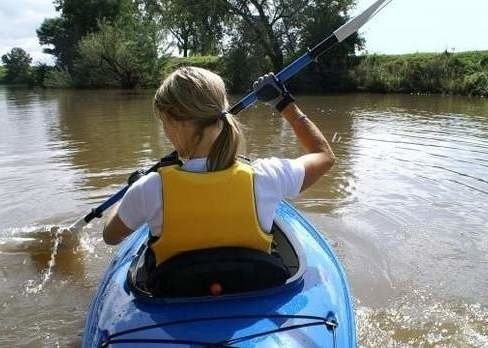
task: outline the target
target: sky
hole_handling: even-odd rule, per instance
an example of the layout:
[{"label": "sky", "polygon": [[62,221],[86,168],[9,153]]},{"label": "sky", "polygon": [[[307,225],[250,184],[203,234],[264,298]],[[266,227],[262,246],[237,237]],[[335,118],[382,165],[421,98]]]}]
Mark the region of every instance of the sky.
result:
[{"label": "sky", "polygon": [[[371,53],[398,54],[421,52],[442,52],[446,50],[457,52],[475,50],[488,50],[488,0],[394,0],[365,25],[360,32],[366,40],[366,52]],[[350,14],[356,14],[366,8],[375,1],[372,0],[357,0],[356,10]]]},{"label": "sky", "polygon": [[38,42],[36,30],[45,18],[55,17],[57,15],[51,0],[0,0],[0,56],[8,52],[14,47],[20,47],[27,51],[33,59],[33,63],[41,62],[52,63],[54,62],[50,55],[42,54],[42,48]]},{"label": "sky", "polygon": [[[420,52],[430,52],[480,50],[488,50],[488,0],[394,0],[368,23],[363,28],[360,32],[366,41],[365,50],[369,53],[398,54]],[[0,56],[8,52],[14,47],[20,47],[26,50],[33,58],[33,63],[41,62],[54,63],[52,56],[43,54],[36,35],[36,30],[45,18],[58,16],[51,0],[0,0]],[[357,14],[375,1],[373,0],[357,0],[357,7],[351,14]]]}]

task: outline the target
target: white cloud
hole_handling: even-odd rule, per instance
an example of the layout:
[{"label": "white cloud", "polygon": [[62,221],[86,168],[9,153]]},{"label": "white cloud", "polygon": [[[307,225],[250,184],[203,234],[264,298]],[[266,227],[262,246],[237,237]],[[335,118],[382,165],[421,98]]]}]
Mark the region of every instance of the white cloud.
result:
[{"label": "white cloud", "polygon": [[20,47],[27,51],[33,58],[33,63],[41,62],[50,63],[54,61],[51,55],[42,54],[42,47],[39,45],[36,33],[36,29],[40,26],[44,19],[59,16],[55,10],[51,0],[0,0],[0,56],[8,52],[14,47]]}]

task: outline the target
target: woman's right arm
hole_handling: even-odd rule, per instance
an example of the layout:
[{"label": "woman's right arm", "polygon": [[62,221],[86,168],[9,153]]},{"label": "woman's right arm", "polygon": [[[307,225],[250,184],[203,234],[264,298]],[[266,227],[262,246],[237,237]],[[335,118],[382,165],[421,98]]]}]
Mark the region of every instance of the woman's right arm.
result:
[{"label": "woman's right arm", "polygon": [[116,209],[108,218],[103,230],[103,238],[106,244],[111,245],[116,245],[120,243],[124,239],[134,231],[127,227],[120,218],[117,213],[118,209]]},{"label": "woman's right arm", "polygon": [[302,186],[301,191],[305,190],[313,184],[325,173],[332,167],[335,161],[335,156],[330,146],[325,137],[320,130],[301,110],[294,102],[290,102],[281,112],[282,117],[286,119],[293,129],[299,141],[307,153],[301,156],[297,159],[303,164],[305,171],[304,180]]},{"label": "woman's right arm", "polygon": [[256,94],[257,99],[275,107],[280,113],[291,125],[297,137],[307,153],[297,158],[303,165],[305,170],[303,183],[300,191],[302,191],[314,184],[320,177],[332,167],[335,161],[335,156],[325,137],[320,130],[300,109],[295,103],[293,98],[288,92],[286,88],[283,84],[273,73],[269,73],[258,78],[253,84],[253,88]]},{"label": "woman's right arm", "polygon": [[[160,201],[159,193],[161,190],[159,175],[156,173],[151,173],[134,182],[133,182],[125,194],[117,208],[114,209],[109,216],[103,230],[103,237],[105,242],[110,245],[114,245],[118,244],[135,230],[139,226],[148,221],[148,217],[147,198],[152,206],[156,206],[156,202]],[[159,208],[162,206],[159,203]]]}]

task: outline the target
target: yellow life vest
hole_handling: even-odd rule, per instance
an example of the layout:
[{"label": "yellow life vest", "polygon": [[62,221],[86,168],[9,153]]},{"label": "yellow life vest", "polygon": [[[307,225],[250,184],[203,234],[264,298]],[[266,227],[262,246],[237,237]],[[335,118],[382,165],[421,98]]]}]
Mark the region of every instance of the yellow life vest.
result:
[{"label": "yellow life vest", "polygon": [[245,247],[270,253],[271,249],[272,236],[261,229],[258,219],[254,194],[252,166],[237,162],[232,166],[225,170],[213,172],[192,172],[184,171],[178,166],[162,167],[159,171],[163,184],[163,215],[161,237],[150,246],[154,252],[157,265],[177,254],[187,251],[217,247]]}]

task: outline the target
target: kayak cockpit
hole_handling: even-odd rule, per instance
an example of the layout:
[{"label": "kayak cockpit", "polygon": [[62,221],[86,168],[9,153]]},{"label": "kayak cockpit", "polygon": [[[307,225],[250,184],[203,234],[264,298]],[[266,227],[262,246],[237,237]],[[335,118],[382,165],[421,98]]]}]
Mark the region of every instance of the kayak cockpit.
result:
[{"label": "kayak cockpit", "polygon": [[344,272],[330,245],[310,223],[292,206],[283,201],[276,211],[274,234],[274,251],[288,270],[288,278],[283,284],[255,290],[244,289],[240,292],[227,294],[224,283],[222,294],[218,296],[205,294],[199,296],[159,297],[145,289],[149,269],[145,266],[149,229],[147,225],[142,227],[123,242],[115,255],[93,299],[87,319],[83,341],[83,347],[120,347],[124,346],[141,347],[158,344],[166,346],[245,347],[355,347],[354,313]]},{"label": "kayak cockpit", "polygon": [[168,299],[193,299],[232,295],[243,295],[287,287],[298,282],[301,276],[300,271],[304,262],[299,257],[302,253],[294,247],[289,238],[294,238],[293,234],[289,236],[284,229],[275,224],[272,230],[273,238],[273,249],[271,254],[255,250],[238,247],[223,247],[186,252],[175,256],[164,262],[156,267],[153,254],[150,246],[150,238],[140,249],[133,261],[128,273],[127,283],[132,292],[138,297]]}]

